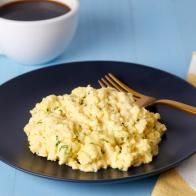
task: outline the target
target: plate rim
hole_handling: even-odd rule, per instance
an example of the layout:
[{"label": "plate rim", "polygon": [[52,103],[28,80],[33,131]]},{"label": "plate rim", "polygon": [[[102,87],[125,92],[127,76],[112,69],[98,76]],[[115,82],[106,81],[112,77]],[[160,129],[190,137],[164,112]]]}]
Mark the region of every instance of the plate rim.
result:
[{"label": "plate rim", "polygon": [[[161,173],[165,171],[167,171],[173,168],[174,168],[182,162],[189,158],[190,157],[195,154],[195,150],[192,150],[194,151],[190,153],[174,163],[172,163],[168,166],[155,170],[152,172],[142,174],[138,176],[137,174],[132,176],[122,177],[115,178],[109,179],[98,179],[94,180],[92,179],[88,180],[76,179],[66,178],[60,177],[56,177],[43,174],[36,172],[31,171],[26,169],[24,169],[14,164],[13,164],[6,160],[0,155],[0,161],[1,161],[5,164],[12,167],[13,168],[28,174],[30,174],[34,176],[45,178],[50,180],[54,180],[66,182],[87,183],[103,183],[118,182],[129,181],[133,181],[142,179],[150,177]],[[120,171],[123,172],[125,171]]]},{"label": "plate rim", "polygon": [[[15,164],[11,163],[5,159],[0,154],[0,161],[18,170],[35,176],[42,177],[53,180],[70,182],[85,183],[106,183],[115,182],[120,181],[118,182],[125,181],[129,181],[141,179],[156,175],[163,172],[173,168],[175,167],[183,161],[195,154],[196,150],[193,149],[190,153],[175,162],[172,163],[164,167],[162,167],[151,172],[147,172],[140,175],[135,174],[135,175],[123,177],[119,177],[110,179],[86,179],[73,179],[69,178],[57,177],[40,173],[31,171],[23,168]],[[0,85],[0,89],[14,80],[16,80],[28,75],[41,71],[55,69],[58,67],[66,66],[67,64],[71,64],[98,63],[119,63],[128,64],[136,66],[139,66],[145,69],[155,70],[156,71],[164,73],[181,81],[184,82],[192,88],[196,88],[191,84],[189,83],[185,80],[178,76],[174,74],[158,68],[152,67],[151,66],[137,63],[124,61],[101,60],[90,60],[84,61],[86,60],[82,61],[76,61],[68,62],[57,64],[53,64],[48,66],[40,67],[37,69],[31,70],[19,75],[12,78],[4,82]]]},{"label": "plate rim", "polygon": [[[195,88],[194,85],[188,82],[184,79],[179,76],[164,70],[160,69],[161,68],[151,67],[153,66],[137,63],[125,61],[121,61],[103,60],[85,60],[83,61],[73,61],[57,64],[47,65],[43,67],[39,67],[38,69],[31,70],[18,75],[11,78],[0,84],[0,88],[1,87],[12,81],[12,80],[19,79],[19,78],[32,73],[42,71],[46,69],[55,69],[56,67],[60,67],[65,65],[68,64],[72,64],[89,63],[116,63],[131,64],[137,66],[143,67],[144,69],[148,68],[152,70],[156,70],[157,71],[162,72],[171,76],[175,77],[175,78],[180,80],[184,82],[188,85],[194,88]],[[36,67],[35,65],[34,67]]]}]

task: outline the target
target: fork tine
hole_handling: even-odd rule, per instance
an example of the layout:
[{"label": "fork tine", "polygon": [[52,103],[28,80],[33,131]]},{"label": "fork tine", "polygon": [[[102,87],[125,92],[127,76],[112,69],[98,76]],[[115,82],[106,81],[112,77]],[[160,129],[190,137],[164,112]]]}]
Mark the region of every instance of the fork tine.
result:
[{"label": "fork tine", "polygon": [[144,95],[132,89],[123,83],[117,78],[112,74],[110,72],[108,75],[112,80],[113,78],[113,82],[114,81],[125,90],[131,93],[139,98],[144,96]]},{"label": "fork tine", "polygon": [[[110,78],[109,76],[105,75],[105,80],[104,80],[107,85],[114,88],[119,91],[124,92],[128,92],[122,88],[117,84],[119,83],[117,83]],[[139,97],[134,95],[133,93],[133,96],[136,101],[137,100],[138,100]]]},{"label": "fork tine", "polygon": [[98,81],[99,85],[104,88],[105,86],[106,88],[105,84],[103,84],[99,79]]},{"label": "fork tine", "polygon": [[[103,78],[100,79],[102,80],[98,80],[99,85],[103,88],[108,87],[112,87],[113,89],[113,87],[108,81]],[[120,91],[127,92],[121,88],[117,85],[115,86],[117,87],[113,86],[118,90]],[[134,94],[133,96],[136,101],[138,100],[138,96],[137,98]],[[107,77],[106,75],[105,77]]]},{"label": "fork tine", "polygon": [[109,83],[110,82],[116,89],[120,91],[124,92],[126,91],[117,84],[118,83],[113,82],[112,78],[111,80],[110,78],[111,77],[109,77],[106,75],[105,74],[106,81],[107,79]]},{"label": "fork tine", "polygon": [[102,83],[106,84],[105,85],[105,86],[110,87],[111,87],[113,86],[109,83],[103,78],[101,78]]}]

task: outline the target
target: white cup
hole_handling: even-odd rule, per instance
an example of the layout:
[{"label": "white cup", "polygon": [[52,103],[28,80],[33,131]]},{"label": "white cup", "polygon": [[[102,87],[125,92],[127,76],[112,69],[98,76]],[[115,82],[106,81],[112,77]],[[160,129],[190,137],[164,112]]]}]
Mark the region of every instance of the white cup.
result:
[{"label": "white cup", "polygon": [[[58,17],[45,20],[35,21],[18,21],[0,18],[0,55],[4,55],[17,61],[23,64],[28,64],[32,65],[41,64],[45,63],[59,56],[67,47],[71,41],[75,32],[77,24],[78,18],[79,3],[78,0],[54,0],[67,5],[72,9],[67,13]],[[15,0],[0,0],[0,6],[10,2],[12,2]]]}]

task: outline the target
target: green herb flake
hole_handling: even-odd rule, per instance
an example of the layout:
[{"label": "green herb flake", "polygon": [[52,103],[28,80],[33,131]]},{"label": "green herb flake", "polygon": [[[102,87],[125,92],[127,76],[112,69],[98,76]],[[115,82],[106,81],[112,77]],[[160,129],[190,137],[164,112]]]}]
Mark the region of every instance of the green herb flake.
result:
[{"label": "green herb flake", "polygon": [[88,144],[95,145],[96,145],[96,144],[92,142]]},{"label": "green herb flake", "polygon": [[56,143],[56,147],[62,142],[58,141]]},{"label": "green herb flake", "polygon": [[59,149],[59,151],[64,150],[66,151],[64,152],[67,152],[69,147],[68,145],[62,145]]},{"label": "green herb flake", "polygon": [[82,105],[84,104],[84,99],[87,97],[85,96],[83,97],[81,97],[83,98],[79,100],[79,104]]},{"label": "green herb flake", "polygon": [[61,109],[59,109],[59,111],[62,115],[63,114],[63,110]]},{"label": "green herb flake", "polygon": [[59,109],[59,106],[57,106],[52,109],[55,110]]},{"label": "green herb flake", "polygon": [[55,145],[57,148],[60,143],[61,143],[59,139],[58,140],[58,136],[56,136],[56,143]]},{"label": "green herb flake", "polygon": [[80,105],[83,105],[84,101],[82,98],[79,102]]}]

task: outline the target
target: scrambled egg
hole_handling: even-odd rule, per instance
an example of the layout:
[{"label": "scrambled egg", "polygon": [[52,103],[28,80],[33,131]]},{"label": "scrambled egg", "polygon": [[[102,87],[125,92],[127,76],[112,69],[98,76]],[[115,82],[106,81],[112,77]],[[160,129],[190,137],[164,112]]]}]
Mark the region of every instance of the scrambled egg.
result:
[{"label": "scrambled egg", "polygon": [[87,87],[79,87],[73,90],[70,95],[66,94],[62,96],[49,95],[39,103],[35,107],[31,112],[32,116],[24,130],[28,137],[29,145],[31,152],[43,157],[47,157],[48,160],[57,161],[60,165],[65,164],[75,169],[87,172],[95,172],[101,168],[105,169],[109,167],[125,171],[132,166],[138,166],[152,161],[153,156],[158,154],[158,145],[166,129],[165,125],[159,122],[160,114],[150,112],[143,108],[138,107],[134,101],[133,97],[130,93],[119,92],[112,88],[107,88],[95,89],[89,86]]}]

